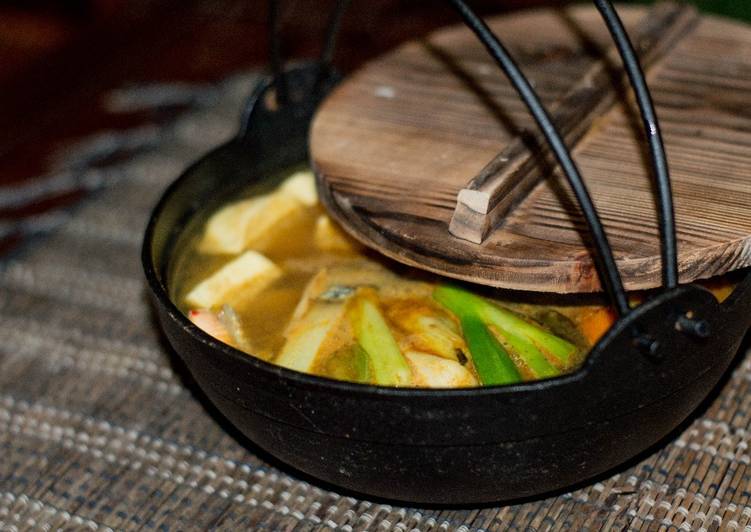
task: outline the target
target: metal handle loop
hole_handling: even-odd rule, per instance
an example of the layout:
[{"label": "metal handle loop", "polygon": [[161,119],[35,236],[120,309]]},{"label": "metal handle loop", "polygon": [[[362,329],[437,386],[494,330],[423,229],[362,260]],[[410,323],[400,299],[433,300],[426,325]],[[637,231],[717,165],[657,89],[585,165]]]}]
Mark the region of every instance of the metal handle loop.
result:
[{"label": "metal handle loop", "polygon": [[675,288],[678,283],[678,271],[676,233],[672,192],[667,159],[659,125],[650,93],[645,80],[644,74],[631,42],[626,32],[622,22],[610,0],[593,0],[615,42],[636,97],[648,142],[652,164],[657,185],[658,203],[658,219],[661,238],[662,272],[663,284],[667,289]]},{"label": "metal handle loop", "polygon": [[269,14],[269,60],[272,76],[272,84],[276,90],[276,98],[278,106],[287,103],[288,95],[286,79],[284,74],[283,61],[281,49],[280,20],[280,4],[278,0],[269,0],[268,4]]},{"label": "metal handle loop", "polygon": [[[272,76],[272,85],[276,88],[277,104],[281,106],[287,103],[289,96],[281,44],[281,37],[280,4],[279,0],[269,0],[269,60]],[[343,15],[351,0],[337,0],[336,4],[329,17],[324,37],[324,42],[319,59],[320,70],[318,78],[313,90],[317,90],[329,74]]]}]

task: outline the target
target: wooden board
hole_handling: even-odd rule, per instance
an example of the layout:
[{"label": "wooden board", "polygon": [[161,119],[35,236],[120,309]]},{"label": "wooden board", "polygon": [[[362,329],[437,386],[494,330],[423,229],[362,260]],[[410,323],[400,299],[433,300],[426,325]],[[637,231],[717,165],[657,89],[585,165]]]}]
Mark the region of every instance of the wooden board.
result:
[{"label": "wooden board", "polygon": [[[548,160],[535,156],[535,125],[508,82],[467,29],[456,27],[435,33],[425,40],[408,43],[350,76],[323,104],[311,129],[311,154],[323,199],[333,216],[360,240],[399,261],[456,278],[504,288],[553,292],[587,292],[601,289],[587,243],[586,226],[564,179],[553,170]],[[664,133],[673,180],[682,282],[708,277],[751,265],[751,115],[747,106],[751,80],[751,28],[717,18],[702,18],[684,32],[649,70],[648,78]],[[607,231],[627,289],[652,288],[660,284],[659,242],[652,183],[644,155],[645,145],[636,108],[620,87],[620,63],[610,64],[617,102],[599,116],[572,148]],[[562,100],[608,53],[611,43],[600,17],[593,8],[581,7],[565,11],[540,10],[489,20],[492,27],[506,43],[549,107]],[[460,194],[495,156],[520,139],[528,144],[540,182],[494,225],[481,245],[454,236],[448,230]],[[645,8],[620,8],[622,16],[632,35],[646,14]]]}]

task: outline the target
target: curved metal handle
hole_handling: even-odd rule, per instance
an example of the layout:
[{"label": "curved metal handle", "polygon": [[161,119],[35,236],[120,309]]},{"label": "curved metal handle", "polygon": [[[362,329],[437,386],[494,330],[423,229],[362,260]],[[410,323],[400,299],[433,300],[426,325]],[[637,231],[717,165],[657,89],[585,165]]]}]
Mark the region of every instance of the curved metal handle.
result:
[{"label": "curved metal handle", "polygon": [[621,20],[610,0],[593,0],[606,24],[615,42],[634,91],[642,119],[650,150],[650,154],[657,184],[659,211],[658,218],[661,236],[662,274],[664,287],[670,289],[678,285],[678,269],[676,235],[672,192],[667,159],[660,129],[650,92],[647,86],[642,68]]},{"label": "curved metal handle", "polygon": [[[289,66],[282,74],[288,82],[287,102],[280,106],[274,96],[279,93],[273,77],[264,77],[258,83],[247,101],[241,120],[241,125],[236,139],[249,151],[259,158],[262,154],[274,160],[289,148],[285,140],[288,136],[299,135],[307,135],[311,119],[321,101],[338,82],[340,78],[338,74],[317,62],[307,62]],[[301,155],[298,160],[305,156]]]},{"label": "curved metal handle", "polygon": [[[285,105],[289,99],[289,88],[282,51],[280,29],[281,24],[280,15],[280,2],[276,0],[269,0],[268,4],[269,14],[269,61],[272,74],[272,84],[276,89],[276,103],[280,106]],[[351,0],[338,0],[330,15],[325,33],[324,42],[319,58],[320,75],[313,89],[318,89],[320,84],[324,83],[326,77],[330,71],[337,38],[344,13]]]},{"label": "curved metal handle", "polygon": [[331,63],[341,20],[350,0],[338,0],[329,18],[322,50],[319,60],[286,65],[281,51],[280,20],[280,1],[269,0],[269,56],[271,76],[261,79],[256,85],[245,106],[236,140],[257,157],[267,157],[269,161],[302,159],[304,155],[288,146],[284,139],[294,135],[306,135],[312,116],[323,98],[340,79],[338,73],[332,69]]}]

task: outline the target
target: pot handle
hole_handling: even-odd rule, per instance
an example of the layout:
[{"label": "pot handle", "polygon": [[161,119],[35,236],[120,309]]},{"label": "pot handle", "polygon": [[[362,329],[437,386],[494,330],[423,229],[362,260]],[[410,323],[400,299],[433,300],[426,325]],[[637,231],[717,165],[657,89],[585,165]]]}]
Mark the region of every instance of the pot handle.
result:
[{"label": "pot handle", "polygon": [[341,78],[331,66],[337,37],[345,10],[349,4],[349,0],[338,0],[329,18],[321,53],[318,60],[285,65],[282,53],[280,29],[280,1],[269,0],[269,59],[271,74],[258,82],[245,105],[237,140],[256,156],[265,156],[275,161],[281,159],[299,160],[307,156],[296,152],[292,154],[285,153],[285,139],[292,135],[306,135],[313,115],[321,101]]},{"label": "pot handle", "polygon": [[282,75],[288,88],[284,105],[278,103],[278,85],[273,76],[264,77],[258,82],[246,103],[241,119],[241,124],[236,140],[242,144],[248,152],[253,153],[254,157],[267,157],[275,161],[282,156],[292,164],[307,157],[307,142],[304,147],[306,151],[301,153],[285,154],[288,147],[285,139],[297,136],[306,136],[313,116],[321,101],[338,82],[340,78],[338,74],[319,62],[303,62],[286,67]]},{"label": "pot handle", "polygon": [[[284,68],[284,61],[282,51],[280,19],[280,0],[269,0],[268,4],[269,14],[269,61],[272,77],[272,84],[276,89],[276,104],[281,107],[287,104],[289,99],[289,86],[287,72]],[[326,78],[332,70],[332,61],[343,16],[351,0],[337,0],[335,5],[329,17],[325,33],[323,46],[318,61],[320,70],[319,77],[313,87],[313,92],[317,92],[319,85],[325,83]]]}]

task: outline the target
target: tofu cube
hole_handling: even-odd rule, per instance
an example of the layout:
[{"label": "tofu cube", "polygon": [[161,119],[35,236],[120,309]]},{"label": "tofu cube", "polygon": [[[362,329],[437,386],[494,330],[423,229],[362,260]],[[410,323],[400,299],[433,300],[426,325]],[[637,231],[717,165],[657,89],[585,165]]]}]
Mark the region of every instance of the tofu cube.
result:
[{"label": "tofu cube", "polygon": [[278,191],[269,195],[257,197],[235,203],[221,209],[208,220],[199,248],[201,252],[212,254],[237,254],[247,249],[263,251],[275,240],[275,235],[281,233],[283,229],[301,219],[306,208],[294,195],[283,191]]},{"label": "tofu cube", "polygon": [[197,285],[187,294],[185,301],[190,307],[200,309],[210,309],[226,303],[234,294],[242,293],[243,298],[249,298],[261,291],[282,274],[282,270],[262,254],[254,251],[247,251],[225,265],[209,277]]},{"label": "tofu cube", "polygon": [[224,207],[211,216],[206,224],[203,237],[199,245],[200,252],[213,254],[239,254],[246,248],[245,232],[248,225],[261,214],[268,200],[268,196],[261,196],[237,202]]},{"label": "tofu cube", "polygon": [[318,217],[316,221],[314,236],[314,241],[317,248],[323,251],[340,252],[352,252],[356,250],[357,244],[353,239],[346,234],[333,222],[329,216],[323,214]]},{"label": "tofu cube", "polygon": [[315,176],[310,170],[305,171],[300,171],[293,174],[284,181],[280,187],[281,192],[289,194],[293,196],[306,206],[311,207],[315,206],[318,202],[318,198],[315,181]]}]

